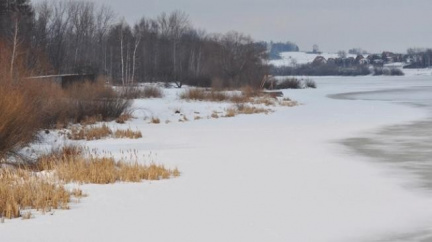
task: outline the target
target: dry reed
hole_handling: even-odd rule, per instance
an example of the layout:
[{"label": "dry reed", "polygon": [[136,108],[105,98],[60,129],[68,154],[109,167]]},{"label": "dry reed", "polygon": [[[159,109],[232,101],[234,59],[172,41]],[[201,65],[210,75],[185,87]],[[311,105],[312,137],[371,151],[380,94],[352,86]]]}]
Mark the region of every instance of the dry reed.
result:
[{"label": "dry reed", "polygon": [[160,122],[161,122],[159,118],[156,117],[152,117],[150,121],[150,123],[155,124],[160,124]]},{"label": "dry reed", "polygon": [[58,184],[46,177],[39,176],[29,171],[23,169],[5,168],[0,169],[0,214],[4,217],[10,219],[19,217],[24,215],[20,212],[24,209],[35,209],[39,211],[45,211],[53,209],[69,209],[68,205],[71,195],[64,187],[62,184]]},{"label": "dry reed", "polygon": [[110,137],[117,138],[128,138],[135,139],[142,138],[142,133],[139,131],[134,131],[129,128],[125,130],[119,129],[114,132],[114,131],[105,124],[101,126],[94,126],[72,127],[70,133],[68,133],[68,138],[74,140],[97,140]]},{"label": "dry reed", "polygon": [[115,131],[114,133],[114,137],[117,138],[126,138],[135,139],[142,138],[142,133],[139,131],[134,131],[129,128],[125,130],[120,130],[120,129]]},{"label": "dry reed", "polygon": [[166,168],[162,165],[151,164],[147,165],[140,164],[136,161],[131,162],[121,161],[116,161],[112,158],[106,157],[100,157],[96,155],[85,155],[81,148],[76,148],[76,150],[73,149],[75,154],[71,155],[63,150],[41,157],[37,163],[37,170],[53,170],[58,179],[66,183],[75,182],[79,183],[106,184],[118,182],[139,182],[143,180],[154,180],[167,179],[171,177],[175,177],[179,175],[177,168],[172,170]]}]

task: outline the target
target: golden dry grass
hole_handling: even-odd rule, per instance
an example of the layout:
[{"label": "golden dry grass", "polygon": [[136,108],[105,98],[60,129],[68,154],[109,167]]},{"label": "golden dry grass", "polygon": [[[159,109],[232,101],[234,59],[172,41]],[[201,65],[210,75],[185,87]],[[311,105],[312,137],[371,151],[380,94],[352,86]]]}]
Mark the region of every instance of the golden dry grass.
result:
[{"label": "golden dry grass", "polygon": [[156,117],[152,117],[150,121],[152,124],[160,124],[161,123],[160,119]]},{"label": "golden dry grass", "polygon": [[256,104],[262,104],[266,106],[275,106],[277,100],[273,98],[267,96],[264,96],[257,98],[251,103]]},{"label": "golden dry grass", "polygon": [[233,102],[232,98],[238,99],[240,98],[236,95],[234,96],[222,91],[216,91],[212,90],[208,91],[202,88],[190,88],[181,94],[180,97],[181,99],[190,100],[206,101],[217,102]]},{"label": "golden dry grass", "polygon": [[129,113],[125,113],[121,115],[116,119],[116,123],[123,124],[127,122],[128,121],[134,117]]},{"label": "golden dry grass", "polygon": [[198,88],[191,88],[182,93],[180,96],[181,99],[192,100],[206,100],[207,96],[206,92],[204,89]]},{"label": "golden dry grass", "polygon": [[63,184],[67,183],[94,184],[108,184],[118,182],[140,182],[143,180],[157,180],[180,176],[180,172],[177,168],[173,169],[168,169],[161,165],[154,164],[144,165],[137,162],[116,161],[112,158],[87,154],[83,147],[65,147],[58,151],[42,156],[33,164],[16,168],[0,168],[0,213],[1,223],[5,218],[9,219],[21,217],[24,219],[31,219],[33,216],[29,209],[40,211],[43,213],[51,211],[53,209],[69,209],[69,204],[74,196],[78,201],[83,197],[88,196],[79,189],[75,188],[70,191],[65,188]]},{"label": "golden dry grass", "polygon": [[145,86],[143,91],[144,97],[145,98],[162,98],[164,95],[163,91],[160,87],[154,86]]},{"label": "golden dry grass", "polygon": [[97,140],[108,137],[109,136],[113,134],[113,131],[105,124],[101,125],[103,126],[92,126],[76,127],[72,127],[70,133],[68,134],[68,138],[74,140]]},{"label": "golden dry grass", "polygon": [[180,95],[180,99],[190,100],[194,100],[216,102],[228,102],[236,104],[246,104],[246,103],[270,106],[277,106],[277,99],[269,96],[263,93],[259,90],[248,87],[244,87],[239,94],[239,92],[235,92],[229,93],[222,91],[208,90],[201,88],[192,88],[187,90]]},{"label": "golden dry grass", "polygon": [[135,86],[130,86],[126,87],[123,87],[120,91],[121,98],[122,97],[128,99],[134,99],[153,98],[162,98],[164,95],[163,91],[160,87],[156,86],[147,86],[143,87]]},{"label": "golden dry grass", "polygon": [[110,137],[119,138],[128,138],[135,139],[142,138],[142,133],[139,131],[134,131],[129,128],[124,130],[120,129],[116,130],[115,132],[105,124],[101,126],[94,126],[72,127],[70,133],[68,133],[68,138],[74,140],[86,140],[90,141],[93,140],[97,140]]},{"label": "golden dry grass", "polygon": [[237,114],[237,109],[233,108],[228,108],[226,111],[226,113],[224,117],[235,117]]},{"label": "golden dry grass", "polygon": [[101,115],[94,115],[92,116],[85,116],[81,122],[80,121],[81,125],[93,125],[97,123],[98,122],[104,121],[103,120]]},{"label": "golden dry grass", "polygon": [[35,209],[39,211],[45,211],[53,209],[67,209],[69,208],[68,204],[71,196],[69,192],[65,189],[63,185],[55,182],[45,177],[38,176],[31,172],[23,169],[4,168],[0,170],[0,214],[4,217],[9,219],[22,217],[21,210],[26,209]]},{"label": "golden dry grass", "polygon": [[251,101],[251,97],[246,96],[248,95],[240,94],[233,94],[232,96],[231,94],[229,101],[236,104],[246,103]]},{"label": "golden dry grass", "polygon": [[298,102],[290,100],[291,99],[284,99],[280,101],[277,103],[281,106],[288,107],[292,107],[300,105]]},{"label": "golden dry grass", "polygon": [[263,113],[267,114],[273,110],[258,107],[244,104],[239,104],[241,105],[236,105],[237,110],[238,114],[254,114]]},{"label": "golden dry grass", "polygon": [[97,184],[108,184],[118,182],[139,182],[143,180],[155,180],[166,179],[177,176],[180,174],[177,168],[172,170],[166,168],[162,165],[151,164],[147,165],[140,164],[136,161],[132,162],[116,161],[112,158],[106,157],[101,157],[93,155],[84,155],[81,148],[76,149],[82,153],[74,151],[75,155],[71,155],[63,150],[59,152],[55,152],[49,155],[44,156],[39,159],[37,163],[37,170],[50,170],[54,171],[57,178],[62,181],[67,183],[74,182],[88,184],[88,183]]},{"label": "golden dry grass", "polygon": [[126,138],[135,139],[142,138],[142,133],[139,131],[134,131],[129,128],[125,130],[120,130],[120,129],[115,131],[114,133],[114,137],[117,138]]}]

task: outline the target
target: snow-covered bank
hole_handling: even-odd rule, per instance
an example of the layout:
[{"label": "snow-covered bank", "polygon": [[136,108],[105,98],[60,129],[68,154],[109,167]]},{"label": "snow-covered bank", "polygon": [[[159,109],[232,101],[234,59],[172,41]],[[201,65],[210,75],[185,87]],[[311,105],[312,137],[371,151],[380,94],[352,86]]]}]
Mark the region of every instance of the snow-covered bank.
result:
[{"label": "snow-covered bank", "polygon": [[[318,54],[302,52],[282,52],[280,55],[281,58],[276,60],[271,60],[270,63],[271,64],[278,67],[283,66],[293,66],[303,64],[312,63],[314,59],[318,56],[322,56],[327,59],[330,58],[337,58],[340,56],[336,53],[324,53]],[[355,58],[356,56],[357,55],[348,54],[347,57],[351,57]]]},{"label": "snow-covered bank", "polygon": [[164,119],[173,113],[159,114],[172,107],[188,112],[186,106],[196,106],[197,111],[190,111],[190,115],[220,108],[218,103],[214,108],[207,103],[191,103],[160,100],[140,101],[136,105],[138,119],[126,125],[140,130],[145,138],[138,140],[108,140],[86,143],[92,148],[104,149],[120,155],[120,150],[137,149],[141,154],[156,153],[156,161],[179,168],[183,174],[178,179],[138,184],[119,184],[102,186],[88,185],[81,187],[90,196],[83,199],[81,203],[72,205],[72,211],[57,211],[54,216],[40,216],[29,221],[13,220],[0,225],[1,241],[213,241],[297,241],[301,242],[326,241],[371,241],[391,235],[422,230],[431,222],[432,208],[431,198],[417,190],[411,192],[402,186],[410,176],[401,172],[396,172],[384,165],[368,162],[368,158],[359,157],[348,152],[336,142],[385,125],[402,123],[427,117],[427,113],[421,109],[384,102],[356,100],[352,101],[329,99],[327,95],[346,92],[354,92],[412,86],[432,86],[428,77],[364,77],[350,78],[338,77],[316,78],[318,89],[284,91],[285,95],[304,104],[295,108],[278,107],[276,112],[269,115],[264,114],[214,120],[206,119],[182,123],[174,122],[167,124],[153,125],[143,120],[144,116],[160,115]]}]

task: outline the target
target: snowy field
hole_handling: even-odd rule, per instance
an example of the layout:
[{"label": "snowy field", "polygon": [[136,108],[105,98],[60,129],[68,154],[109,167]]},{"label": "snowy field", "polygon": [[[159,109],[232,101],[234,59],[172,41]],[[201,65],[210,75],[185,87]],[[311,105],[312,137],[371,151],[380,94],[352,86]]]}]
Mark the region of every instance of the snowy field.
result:
[{"label": "snowy field", "polygon": [[[143,157],[171,167],[178,167],[182,174],[179,178],[162,181],[145,182],[137,184],[85,185],[81,187],[89,196],[74,204],[69,211],[55,211],[54,215],[38,215],[32,220],[8,220],[0,226],[0,241],[113,241],[188,242],[192,241],[221,242],[276,242],[399,241],[422,241],[418,238],[404,237],[408,234],[428,233],[432,220],[432,198],[429,190],[406,185],[415,179],[414,175],[384,163],[374,162],[372,158],[362,156],[340,144],[341,140],[361,135],[389,125],[400,124],[427,118],[430,114],[427,109],[403,105],[393,101],[347,100],[328,98],[331,94],[432,86],[432,77],[429,72],[414,72],[404,77],[332,77],[314,78],[319,89],[285,90],[284,95],[303,104],[295,107],[277,107],[271,114],[242,115],[231,118],[207,119],[215,111],[223,112],[230,104],[179,101],[177,89],[167,89],[165,99],[139,100],[134,103],[135,119],[122,125],[111,123],[112,126],[139,129],[145,137],[137,140],[107,140],[84,142],[87,146],[111,152],[120,158],[126,150],[135,150]],[[161,118],[161,124],[148,124],[151,117]],[[65,141],[51,137],[46,139],[59,144]],[[182,114],[188,118],[189,122],[178,122]],[[202,116],[201,120],[194,120],[194,116]]]},{"label": "snowy field", "polygon": [[[318,56],[322,56],[326,58],[326,59],[331,58],[338,58],[338,54],[336,53],[329,53],[315,54],[303,52],[283,52],[280,54],[281,58],[282,59],[276,60],[271,60],[269,64],[271,64],[278,67],[281,66],[292,66],[300,64],[305,64],[313,62],[314,59]],[[356,55],[348,54],[347,53],[347,57],[356,57]]]}]

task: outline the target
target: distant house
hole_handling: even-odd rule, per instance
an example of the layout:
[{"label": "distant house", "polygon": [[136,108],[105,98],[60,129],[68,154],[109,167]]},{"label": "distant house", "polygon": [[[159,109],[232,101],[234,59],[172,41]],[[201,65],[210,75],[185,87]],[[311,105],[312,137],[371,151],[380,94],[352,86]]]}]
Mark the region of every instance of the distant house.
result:
[{"label": "distant house", "polygon": [[353,57],[349,57],[347,58],[346,58],[343,60],[345,64],[346,65],[351,66],[355,64],[355,58]]},{"label": "distant house", "polygon": [[62,88],[65,88],[75,83],[82,83],[86,81],[94,82],[96,80],[96,76],[93,74],[64,74],[60,75],[56,75],[38,76],[30,77],[27,79],[34,80],[48,81],[59,84]]},{"label": "distant house", "polygon": [[355,63],[359,65],[364,65],[369,63],[367,59],[362,55],[357,55],[356,60],[355,58]]}]

